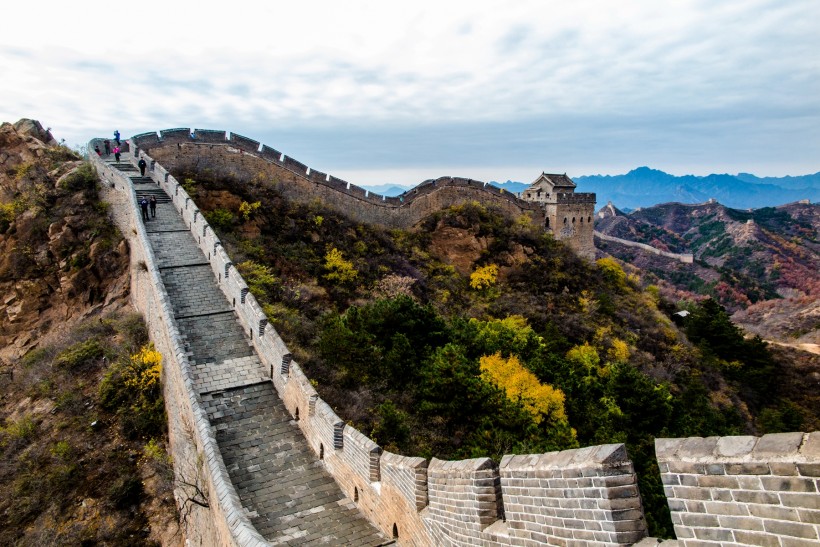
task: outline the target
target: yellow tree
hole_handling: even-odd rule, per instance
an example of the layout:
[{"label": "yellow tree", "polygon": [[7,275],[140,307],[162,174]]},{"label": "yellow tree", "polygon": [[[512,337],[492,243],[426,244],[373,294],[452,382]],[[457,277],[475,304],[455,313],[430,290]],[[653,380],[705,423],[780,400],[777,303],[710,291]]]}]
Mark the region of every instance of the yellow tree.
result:
[{"label": "yellow tree", "polygon": [[328,272],[324,277],[331,281],[337,281],[341,283],[345,283],[351,281],[357,277],[358,272],[354,267],[352,262],[344,259],[342,252],[332,246],[325,256],[325,268]]},{"label": "yellow tree", "polygon": [[567,422],[564,406],[565,395],[560,389],[556,389],[549,385],[540,383],[534,374],[522,366],[518,358],[513,355],[505,360],[499,352],[495,354],[481,357],[480,366],[484,380],[495,385],[504,391],[508,399],[518,402],[532,415],[535,423],[540,423],[545,418],[554,421]]},{"label": "yellow tree", "polygon": [[490,265],[479,267],[470,275],[470,286],[475,289],[480,290],[486,289],[494,285],[497,280],[498,270],[498,266],[494,264],[490,264]]}]

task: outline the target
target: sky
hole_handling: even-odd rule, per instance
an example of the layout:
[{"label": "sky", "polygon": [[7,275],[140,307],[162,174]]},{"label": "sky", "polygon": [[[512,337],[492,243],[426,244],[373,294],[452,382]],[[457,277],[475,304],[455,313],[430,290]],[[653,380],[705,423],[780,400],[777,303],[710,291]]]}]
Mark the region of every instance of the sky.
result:
[{"label": "sky", "polygon": [[802,175],[820,171],[820,3],[816,0],[640,0],[434,1],[392,2],[355,0],[283,2],[261,1],[208,2],[143,0],[127,3],[74,3],[44,0],[12,3],[3,8],[5,23],[0,31],[0,121],[35,118],[71,147],[118,130],[125,136],[177,127],[227,130],[258,140],[314,168],[360,185],[391,183],[413,185],[426,179],[450,175],[486,180],[531,182],[543,171],[579,175],[618,174],[645,165],[678,175],[749,172],[762,176]]}]

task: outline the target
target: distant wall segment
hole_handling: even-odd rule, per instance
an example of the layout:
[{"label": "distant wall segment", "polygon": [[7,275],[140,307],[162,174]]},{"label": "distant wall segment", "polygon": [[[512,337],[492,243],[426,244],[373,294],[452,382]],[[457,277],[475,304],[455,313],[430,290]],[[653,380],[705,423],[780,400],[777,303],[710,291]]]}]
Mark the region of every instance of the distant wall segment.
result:
[{"label": "distant wall segment", "polygon": [[[209,171],[219,177],[248,182],[261,179],[274,185],[283,196],[296,202],[309,203],[318,199],[327,206],[359,221],[394,228],[409,229],[430,214],[448,207],[474,201],[495,207],[512,217],[528,215],[536,225],[545,225],[546,210],[538,204],[520,199],[516,195],[481,181],[457,177],[444,177],[426,181],[397,197],[388,197],[375,194],[348,182],[310,168],[304,164],[252,139],[223,131],[196,129],[170,129],[134,136],[132,141],[138,151],[146,152],[169,170]],[[576,223],[547,229],[583,257],[594,258],[594,251],[591,222],[584,223],[593,214],[595,194],[568,194],[554,208],[553,214],[576,219]]]}]

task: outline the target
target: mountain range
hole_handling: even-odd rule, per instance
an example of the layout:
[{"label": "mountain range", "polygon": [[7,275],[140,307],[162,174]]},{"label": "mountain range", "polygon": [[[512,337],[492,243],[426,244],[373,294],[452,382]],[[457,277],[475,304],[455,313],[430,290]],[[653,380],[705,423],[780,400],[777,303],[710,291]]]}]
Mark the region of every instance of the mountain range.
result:
[{"label": "mountain range", "polygon": [[[622,210],[627,211],[662,203],[677,202],[690,204],[706,202],[713,199],[726,206],[741,209],[749,209],[773,206],[804,200],[820,202],[820,172],[801,176],[769,177],[758,177],[750,173],[728,174],[712,174],[705,176],[684,175],[678,176],[644,166],[621,175],[595,175],[574,177],[579,192],[593,192],[597,194],[597,203],[602,206],[609,201]],[[370,191],[389,196],[396,196],[410,188],[392,184],[367,187]],[[505,182],[489,181],[494,185],[514,193],[523,191],[530,184],[509,180]]]}]

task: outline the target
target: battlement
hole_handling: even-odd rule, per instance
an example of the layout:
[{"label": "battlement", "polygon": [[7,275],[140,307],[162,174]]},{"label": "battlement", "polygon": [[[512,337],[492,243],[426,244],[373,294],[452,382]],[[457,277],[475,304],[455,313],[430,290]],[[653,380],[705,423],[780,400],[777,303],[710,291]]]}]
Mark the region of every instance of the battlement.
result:
[{"label": "battlement", "polygon": [[556,194],[558,204],[590,204],[594,205],[596,202],[596,193],[573,193],[560,193]]},{"label": "battlement", "polygon": [[[538,224],[543,224],[543,211],[535,204],[485,182],[461,177],[442,177],[425,181],[397,197],[387,197],[370,191],[312,168],[273,148],[237,134],[214,130],[177,128],[138,135],[132,139],[138,153],[149,153],[168,168],[198,166],[212,171],[250,180],[260,172],[269,174],[279,190],[287,197],[298,201],[311,202],[318,197],[324,204],[358,220],[394,228],[409,228],[430,213],[452,205],[473,201],[498,206],[503,212],[515,216],[523,214],[530,215]],[[568,203],[580,203],[583,198],[569,198]],[[581,196],[591,196],[594,205],[594,194],[577,194]]]}]

